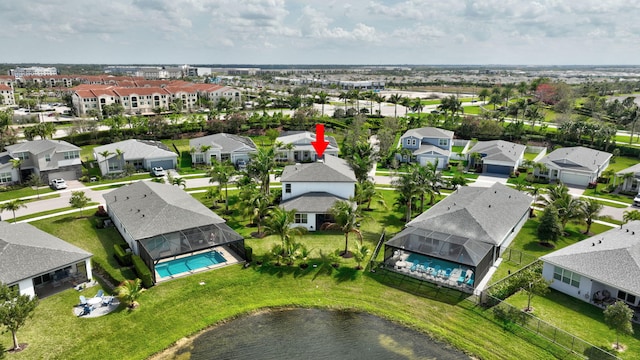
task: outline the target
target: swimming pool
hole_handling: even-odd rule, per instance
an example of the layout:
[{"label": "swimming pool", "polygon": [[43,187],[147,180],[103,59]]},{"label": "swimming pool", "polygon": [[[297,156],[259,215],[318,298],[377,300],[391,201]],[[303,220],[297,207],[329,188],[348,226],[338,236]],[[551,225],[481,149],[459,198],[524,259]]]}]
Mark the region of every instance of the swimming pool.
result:
[{"label": "swimming pool", "polygon": [[160,263],[155,266],[155,270],[161,278],[173,276],[207,267],[213,265],[226,262],[227,260],[217,251],[202,253],[191,256]]}]

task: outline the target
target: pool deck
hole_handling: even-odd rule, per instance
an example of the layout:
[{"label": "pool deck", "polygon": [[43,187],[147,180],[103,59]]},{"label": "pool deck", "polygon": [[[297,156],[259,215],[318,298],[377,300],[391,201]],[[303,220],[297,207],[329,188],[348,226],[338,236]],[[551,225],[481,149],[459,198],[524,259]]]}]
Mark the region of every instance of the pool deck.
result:
[{"label": "pool deck", "polygon": [[161,277],[159,273],[155,270],[156,283],[159,283],[174,279],[179,278],[197,273],[211,270],[227,266],[244,262],[243,258],[237,257],[234,253],[224,246],[220,246],[212,249],[208,249],[178,256],[165,259],[157,264],[160,264],[182,258],[187,258],[198,254],[211,252],[215,250],[221,254],[227,261],[211,265],[197,269],[165,277]]}]

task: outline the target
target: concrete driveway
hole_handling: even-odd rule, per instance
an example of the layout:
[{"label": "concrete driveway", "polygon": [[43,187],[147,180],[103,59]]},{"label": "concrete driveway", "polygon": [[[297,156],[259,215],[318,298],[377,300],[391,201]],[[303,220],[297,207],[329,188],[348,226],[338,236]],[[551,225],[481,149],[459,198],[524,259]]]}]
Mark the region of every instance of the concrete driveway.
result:
[{"label": "concrete driveway", "polygon": [[470,186],[481,187],[490,187],[497,182],[501,183],[506,185],[509,178],[509,175],[493,174],[488,174],[484,173],[479,175],[475,182],[467,184]]}]

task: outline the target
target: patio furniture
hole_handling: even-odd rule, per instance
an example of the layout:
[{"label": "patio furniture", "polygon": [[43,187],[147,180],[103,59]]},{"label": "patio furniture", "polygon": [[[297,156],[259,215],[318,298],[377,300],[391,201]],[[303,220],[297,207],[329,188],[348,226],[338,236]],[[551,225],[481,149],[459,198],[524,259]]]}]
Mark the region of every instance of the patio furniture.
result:
[{"label": "patio furniture", "polygon": [[101,288],[96,295],[95,297],[97,297],[102,298],[104,294],[103,290]]},{"label": "patio furniture", "polygon": [[434,272],[433,270],[432,274],[435,278],[436,277],[440,276],[440,265],[436,265],[434,268]]},{"label": "patio furniture", "polygon": [[102,304],[103,306],[107,306],[111,304],[113,301],[113,296],[104,296],[102,299]]},{"label": "patio furniture", "polygon": [[461,273],[459,277],[458,276],[457,284],[460,285],[465,282],[466,276],[466,270],[462,272]]},{"label": "patio furniture", "polygon": [[410,269],[411,272],[417,271],[416,270],[419,263],[419,261],[418,260],[414,260],[413,264]]},{"label": "patio furniture", "polygon": [[87,304],[85,304],[84,306],[83,304],[82,310],[79,314],[78,317],[86,315],[89,315],[93,309],[92,307]]},{"label": "patio furniture", "polygon": [[101,303],[102,301],[102,297],[92,297],[94,298],[87,299],[87,305],[91,306],[92,307]]},{"label": "patio furniture", "polygon": [[447,268],[445,271],[444,275],[442,276],[446,279],[448,279],[450,277],[452,270],[451,268]]},{"label": "patio furniture", "polygon": [[466,281],[466,285],[470,287],[473,287],[474,281],[473,276],[470,276],[468,280]]},{"label": "patio furniture", "polygon": [[87,304],[87,300],[85,296],[81,295],[79,296],[80,304],[81,305],[85,305]]}]

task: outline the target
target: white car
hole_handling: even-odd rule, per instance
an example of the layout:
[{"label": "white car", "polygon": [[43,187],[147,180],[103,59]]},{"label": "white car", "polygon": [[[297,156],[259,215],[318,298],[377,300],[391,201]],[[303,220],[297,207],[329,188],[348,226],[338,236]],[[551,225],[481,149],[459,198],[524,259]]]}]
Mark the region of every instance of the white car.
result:
[{"label": "white car", "polygon": [[64,179],[60,178],[56,179],[54,179],[50,181],[50,186],[55,190],[67,189],[67,185]]},{"label": "white car", "polygon": [[633,206],[640,207],[640,194],[636,195],[633,201]]},{"label": "white car", "polygon": [[166,171],[161,167],[153,167],[151,171],[152,175],[156,177],[161,177],[166,175]]}]

